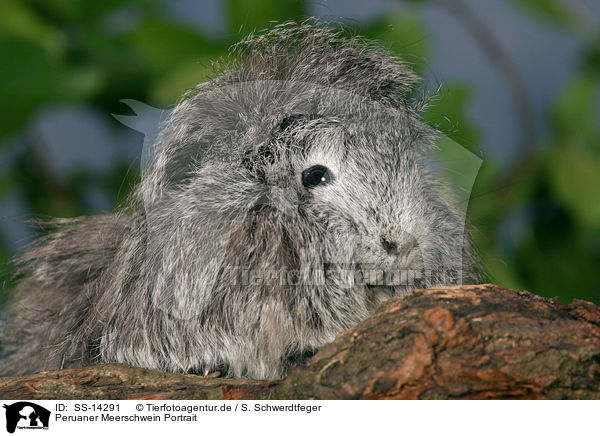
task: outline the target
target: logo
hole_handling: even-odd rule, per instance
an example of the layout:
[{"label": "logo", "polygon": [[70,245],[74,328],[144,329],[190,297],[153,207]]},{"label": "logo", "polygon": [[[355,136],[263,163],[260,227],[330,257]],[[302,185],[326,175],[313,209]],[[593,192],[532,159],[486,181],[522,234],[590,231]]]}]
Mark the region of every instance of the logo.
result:
[{"label": "logo", "polygon": [[50,414],[51,412],[43,407],[31,402],[21,401],[23,402],[17,402],[10,405],[2,405],[6,410],[6,428],[9,433],[14,433],[16,429],[48,429]]}]

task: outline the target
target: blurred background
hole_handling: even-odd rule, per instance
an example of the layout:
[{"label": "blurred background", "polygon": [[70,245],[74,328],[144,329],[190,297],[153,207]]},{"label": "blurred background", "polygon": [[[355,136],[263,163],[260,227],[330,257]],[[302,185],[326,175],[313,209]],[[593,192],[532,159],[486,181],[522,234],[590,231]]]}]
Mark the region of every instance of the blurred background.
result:
[{"label": "blurred background", "polygon": [[37,217],[64,217],[109,212],[126,197],[139,177],[143,135],[118,122],[111,114],[134,115],[123,99],[137,100],[159,108],[170,108],[185,90],[212,76],[211,61],[227,53],[227,47],[255,29],[269,26],[271,22],[313,16],[344,21],[357,33],[376,40],[408,61],[423,78],[423,93],[436,95],[424,117],[431,124],[484,160],[469,202],[469,216],[476,245],[492,282],[515,289],[525,289],[569,303],[574,297],[600,303],[600,2],[596,0],[322,0],[147,0],[135,1],[109,0],[94,2],[79,0],[1,0],[0,9],[0,183],[0,301],[10,292],[13,269],[8,261],[38,235],[38,229],[28,221]]}]

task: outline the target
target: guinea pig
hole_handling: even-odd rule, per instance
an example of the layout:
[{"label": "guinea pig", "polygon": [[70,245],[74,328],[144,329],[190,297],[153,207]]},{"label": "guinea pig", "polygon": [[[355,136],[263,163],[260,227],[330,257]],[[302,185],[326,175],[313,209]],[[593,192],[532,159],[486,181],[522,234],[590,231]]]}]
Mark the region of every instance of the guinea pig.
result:
[{"label": "guinea pig", "polygon": [[384,299],[406,294],[415,288],[476,282],[478,265],[462,216],[439,193],[435,181],[420,162],[423,151],[432,148],[438,133],[423,122],[413,92],[419,81],[405,62],[373,44],[312,20],[300,24],[284,23],[247,38],[234,46],[215,78],[186,92],[163,125],[153,147],[152,158],[126,206],[116,214],[54,220],[48,233],[18,260],[18,279],[10,317],[2,333],[7,356],[0,363],[0,374],[10,375],[108,362],[123,362],[136,366],[175,372],[207,373],[218,370],[223,376],[271,379],[284,377],[289,366],[301,362],[341,332],[370,316]]}]

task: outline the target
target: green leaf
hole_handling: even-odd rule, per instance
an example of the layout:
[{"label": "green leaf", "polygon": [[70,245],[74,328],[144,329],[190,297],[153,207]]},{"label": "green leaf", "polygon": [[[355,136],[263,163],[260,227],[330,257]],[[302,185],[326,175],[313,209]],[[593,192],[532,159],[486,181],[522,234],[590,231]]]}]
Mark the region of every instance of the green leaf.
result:
[{"label": "green leaf", "polygon": [[243,35],[271,26],[273,21],[302,20],[306,14],[305,2],[302,0],[228,0],[225,7],[228,24],[231,31]]},{"label": "green leaf", "polygon": [[126,35],[123,42],[129,46],[132,52],[144,62],[145,66],[151,70],[156,76],[172,71],[174,65],[178,65],[186,61],[193,62],[205,58],[207,54],[215,51],[215,45],[205,37],[194,30],[181,27],[175,24],[152,19],[148,19]]},{"label": "green leaf", "polygon": [[371,39],[376,40],[407,62],[410,63],[417,72],[422,72],[425,66],[425,62],[429,51],[427,32],[421,20],[414,14],[409,11],[402,14],[386,14],[374,23],[361,29],[361,34]]},{"label": "green leaf", "polygon": [[211,63],[213,59],[212,57],[192,62],[185,62],[177,66],[156,82],[150,92],[150,99],[158,104],[165,104],[169,105],[174,103],[182,96],[184,92],[192,88],[198,84],[214,78],[214,71]]},{"label": "green leaf", "polygon": [[600,109],[597,103],[600,96],[600,82],[594,77],[590,75],[581,75],[573,80],[559,96],[553,116],[554,126],[559,137],[593,150],[600,156]]},{"label": "green leaf", "polygon": [[0,93],[3,97],[3,105],[0,114],[0,137],[19,128],[37,108],[51,101],[79,101],[85,99],[97,89],[103,80],[99,71],[86,67],[69,68],[49,54],[43,47],[28,40],[19,38],[0,37],[0,58],[11,60],[0,64]]},{"label": "green leaf", "polygon": [[152,6],[161,0],[138,0],[135,2],[130,2],[126,0],[109,0],[97,1],[75,0],[37,0],[33,3],[36,10],[40,11],[40,14],[47,16],[55,21],[88,27],[92,26],[107,13],[123,7],[137,7]]},{"label": "green leaf", "polygon": [[0,35],[17,37],[29,40],[38,45],[42,46],[47,53],[54,56],[58,56],[64,54],[66,47],[66,38],[54,27],[35,14],[21,3],[14,0],[3,0],[0,4]]},{"label": "green leaf", "polygon": [[599,193],[600,181],[600,156],[593,153],[586,147],[574,142],[564,142],[550,150],[547,157],[548,174],[553,191],[557,197],[583,225],[589,228],[600,228],[600,197]]},{"label": "green leaf", "polygon": [[600,117],[600,109],[597,104],[600,93],[600,84],[594,76],[584,74],[574,79],[559,96],[553,115],[556,137],[549,150],[546,161],[547,170],[553,191],[559,200],[565,205],[581,224],[589,228],[600,228],[600,197],[598,193],[600,185],[600,128],[598,124]]}]

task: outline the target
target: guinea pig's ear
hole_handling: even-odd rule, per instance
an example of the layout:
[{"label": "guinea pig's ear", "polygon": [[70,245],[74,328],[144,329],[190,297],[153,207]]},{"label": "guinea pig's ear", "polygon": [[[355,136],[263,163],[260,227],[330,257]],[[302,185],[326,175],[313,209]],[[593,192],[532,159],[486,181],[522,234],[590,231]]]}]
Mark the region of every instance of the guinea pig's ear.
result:
[{"label": "guinea pig's ear", "polygon": [[269,142],[265,142],[259,146],[258,150],[248,150],[244,155],[242,162],[243,166],[251,173],[255,175],[260,181],[265,181],[265,167],[275,161],[275,152],[274,145]]},{"label": "guinea pig's ear", "polygon": [[286,116],[280,121],[276,127],[273,132],[273,136],[283,134],[302,124],[306,123],[306,121],[310,119],[311,115],[303,114],[292,114]]},{"label": "guinea pig's ear", "polygon": [[289,144],[296,131],[297,128],[312,121],[323,118],[320,114],[312,114],[298,113],[288,115],[282,118],[280,122],[275,127],[272,132],[271,136],[273,140],[282,140]]},{"label": "guinea pig's ear", "polygon": [[298,113],[284,116],[275,126],[272,130],[269,138],[260,145],[257,150],[251,149],[246,152],[242,160],[243,166],[260,180],[265,182],[265,167],[275,162],[277,155],[285,151],[287,146],[291,145],[295,129],[309,121],[319,117],[314,115]]}]

